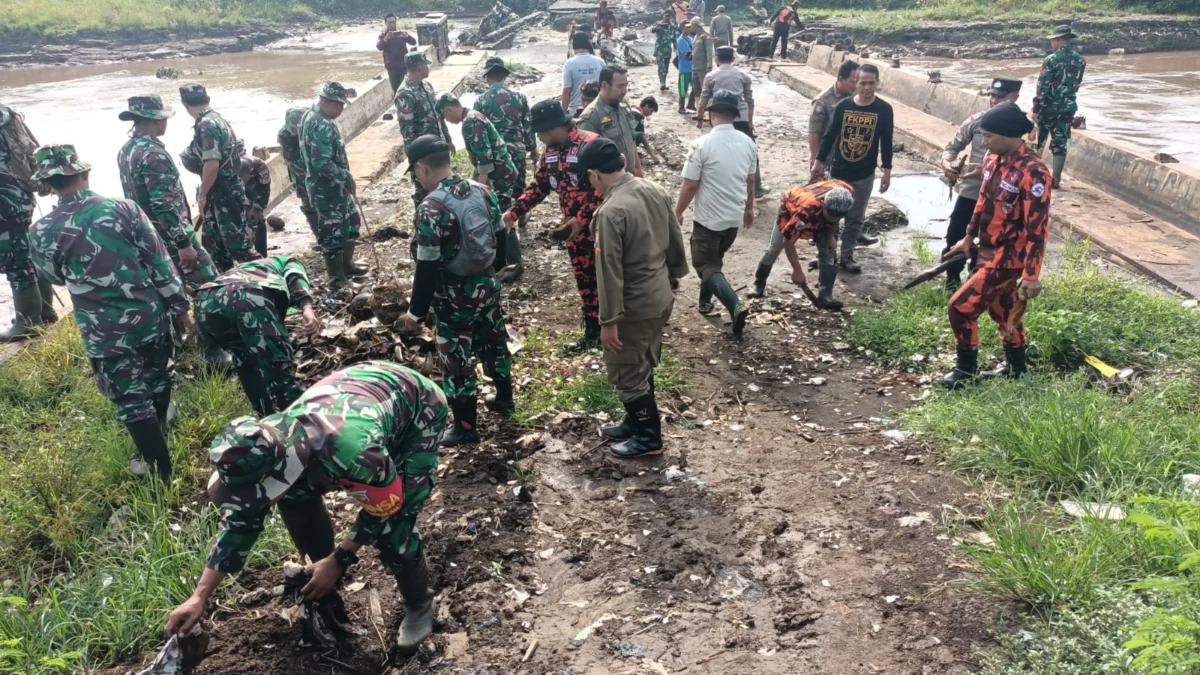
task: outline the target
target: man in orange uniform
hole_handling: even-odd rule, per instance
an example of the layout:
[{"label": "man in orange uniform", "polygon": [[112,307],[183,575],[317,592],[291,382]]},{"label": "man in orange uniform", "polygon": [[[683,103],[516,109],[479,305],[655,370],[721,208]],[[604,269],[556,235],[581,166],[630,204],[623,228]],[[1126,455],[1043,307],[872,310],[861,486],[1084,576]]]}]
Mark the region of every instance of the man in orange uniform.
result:
[{"label": "man in orange uniform", "polygon": [[1003,103],[990,109],[981,120],[984,142],[989,152],[983,164],[981,193],[965,237],[947,252],[946,257],[967,253],[978,236],[978,269],[949,300],[949,318],[956,337],[957,365],[943,380],[943,386],[957,390],[978,374],[978,317],[986,310],[998,326],[1007,361],[990,375],[1017,378],[1026,372],[1026,340],[1023,317],[1027,301],[1041,293],[1040,276],[1048,233],[1052,176],[1035,151],[1022,140],[1035,126],[1014,103]]},{"label": "man in orange uniform", "polygon": [[[837,311],[844,305],[832,297],[833,283],[836,278],[835,252],[838,232],[838,223],[849,211],[853,205],[853,193],[850,185],[842,180],[831,179],[791,188],[781,196],[776,225],[767,253],[774,260],[783,249],[792,267],[792,281],[798,285],[806,284],[806,279],[795,248],[795,242],[802,239],[812,240],[817,246],[820,265],[817,305],[822,308]],[[761,284],[765,290],[766,278],[762,277]],[[763,297],[762,292],[751,297]],[[756,279],[756,290],[760,280]]]}]

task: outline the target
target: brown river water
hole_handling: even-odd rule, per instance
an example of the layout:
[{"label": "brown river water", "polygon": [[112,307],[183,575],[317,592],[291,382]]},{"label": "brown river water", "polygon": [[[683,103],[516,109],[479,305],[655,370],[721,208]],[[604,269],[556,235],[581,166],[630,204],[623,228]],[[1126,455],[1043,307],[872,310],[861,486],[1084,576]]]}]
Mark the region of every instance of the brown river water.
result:
[{"label": "brown river water", "polygon": [[[1200,167],[1200,57],[1200,51],[1149,54],[1088,56],[1084,81],[1078,95],[1080,115],[1086,116],[1088,129],[1145,147],[1154,152],[1167,152],[1183,162]],[[958,59],[909,58],[903,60],[903,68],[916,71],[940,70],[943,80],[968,89],[985,89],[993,76],[1020,77],[1024,82],[1020,103],[1026,110],[1032,103],[1041,62],[1040,58],[1005,61]]]}]

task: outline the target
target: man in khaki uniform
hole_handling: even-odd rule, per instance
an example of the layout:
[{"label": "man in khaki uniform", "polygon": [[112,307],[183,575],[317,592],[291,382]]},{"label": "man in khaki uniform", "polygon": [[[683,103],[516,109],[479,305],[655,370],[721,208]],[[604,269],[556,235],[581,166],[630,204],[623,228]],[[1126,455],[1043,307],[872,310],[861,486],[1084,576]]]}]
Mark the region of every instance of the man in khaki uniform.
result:
[{"label": "man in khaki uniform", "polygon": [[[693,69],[693,85],[690,89],[687,108],[696,108],[697,93],[709,72],[712,71],[715,53],[715,47],[713,38],[705,29],[701,21],[697,19],[692,23],[693,45],[692,65]],[[692,119],[700,121],[703,112],[698,110],[696,116]]]},{"label": "man in khaki uniform", "polygon": [[599,281],[601,339],[608,378],[626,409],[624,423],[603,429],[605,437],[625,440],[609,448],[616,457],[627,458],[662,454],[661,422],[655,400],[653,372],[659,361],[663,330],[670,316],[679,279],[687,274],[688,269],[682,233],[675,217],[671,196],[653,181],[634,177],[625,171],[625,162],[615,143],[603,138],[590,141],[579,153],[575,170],[586,174],[593,188],[605,198],[591,222],[596,239],[596,268]]},{"label": "man in khaki uniform", "polygon": [[581,114],[577,123],[579,129],[596,133],[614,142],[625,159],[625,165],[638,177],[643,176],[640,161],[636,148],[635,129],[637,122],[624,100],[628,87],[628,77],[627,70],[620,66],[606,66],[600,71],[600,94]]},{"label": "man in khaki uniform", "polygon": [[726,14],[724,5],[718,5],[716,9],[716,13],[711,22],[711,30],[717,46],[736,46],[733,37],[733,23],[731,18]]}]

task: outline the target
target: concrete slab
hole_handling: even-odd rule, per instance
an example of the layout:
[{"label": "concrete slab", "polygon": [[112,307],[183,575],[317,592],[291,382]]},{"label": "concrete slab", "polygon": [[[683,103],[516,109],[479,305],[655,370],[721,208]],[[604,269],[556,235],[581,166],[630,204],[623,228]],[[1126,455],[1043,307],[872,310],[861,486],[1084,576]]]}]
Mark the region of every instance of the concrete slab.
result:
[{"label": "concrete slab", "polygon": [[[1061,235],[1075,234],[1087,237],[1096,245],[1133,268],[1171,289],[1190,296],[1200,295],[1200,238],[1078,179],[1069,179],[1065,187],[1054,193],[1051,216]],[[894,107],[896,139],[928,161],[939,162],[944,146],[956,132],[955,126],[939,118],[898,102],[894,98],[880,96]],[[779,63],[762,63],[770,78],[811,99],[835,81],[832,75],[806,65]]]}]

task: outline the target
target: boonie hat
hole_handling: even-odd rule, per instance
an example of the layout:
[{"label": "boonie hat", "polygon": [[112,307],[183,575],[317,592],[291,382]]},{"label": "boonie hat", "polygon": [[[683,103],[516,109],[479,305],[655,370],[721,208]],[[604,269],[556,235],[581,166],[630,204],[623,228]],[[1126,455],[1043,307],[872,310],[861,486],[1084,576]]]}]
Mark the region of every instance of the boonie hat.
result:
[{"label": "boonie hat", "polygon": [[32,175],[32,180],[41,180],[53,176],[71,176],[86,173],[91,170],[91,166],[79,160],[74,146],[66,144],[40,146],[34,152],[34,159],[37,165],[37,171]]},{"label": "boonie hat", "polygon": [[1051,35],[1048,36],[1049,39],[1064,38],[1071,39],[1077,37],[1072,28],[1069,24],[1064,24],[1056,27]]},{"label": "boonie hat", "polygon": [[236,418],[214,439],[209,451],[209,458],[216,468],[210,478],[207,489],[210,499],[222,509],[251,510],[263,508],[282,495],[297,482],[304,472],[311,454],[304,429],[295,419],[281,414],[275,414],[258,421],[248,416]]},{"label": "boonie hat", "polygon": [[503,58],[494,56],[487,59],[485,63],[485,75],[490,75],[494,70],[502,70],[505,77],[511,72],[505,64]]},{"label": "boonie hat", "polygon": [[320,92],[320,97],[345,104],[349,104],[348,94],[347,90],[341,83],[334,81],[325,83]]},{"label": "boonie hat", "polygon": [[159,95],[140,95],[131,97],[127,101],[128,109],[119,113],[118,118],[123,121],[131,121],[137,119],[154,120],[167,119],[173,117],[175,113],[171,107],[165,106]]},{"label": "boonie hat", "polygon": [[406,68],[411,69],[422,64],[426,64],[427,65],[431,63],[424,53],[419,51],[409,52],[405,57],[405,62]]}]

